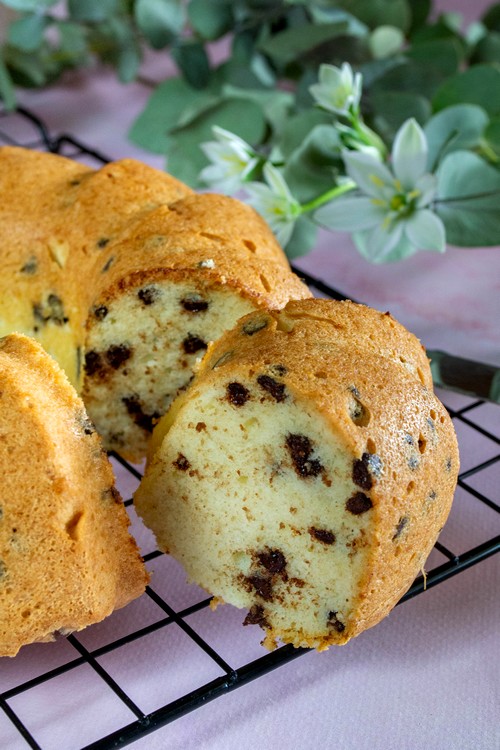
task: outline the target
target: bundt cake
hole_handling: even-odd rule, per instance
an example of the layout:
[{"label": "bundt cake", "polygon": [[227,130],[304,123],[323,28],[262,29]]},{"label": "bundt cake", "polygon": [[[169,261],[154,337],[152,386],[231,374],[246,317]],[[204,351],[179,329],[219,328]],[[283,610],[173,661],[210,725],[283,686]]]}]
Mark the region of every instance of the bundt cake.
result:
[{"label": "bundt cake", "polygon": [[209,348],[191,385],[177,400],[155,428],[145,475],[135,495],[136,509],[156,535],[159,546],[182,562],[189,577],[218,599],[249,610],[244,623],[261,625],[265,632],[265,644],[271,648],[277,641],[320,649],[345,642],[382,619],[399,600],[421,569],[449,512],[459,465],[456,437],[449,415],[433,393],[429,364],[420,342],[388,315],[354,303],[312,299],[290,302],[280,311],[250,313]]},{"label": "bundt cake", "polygon": [[69,633],[101,620],[116,608],[123,606],[143,592],[147,581],[147,575],[135,543],[128,532],[128,517],[114,485],[112,469],[82,402],[58,365],[35,340],[13,333],[0,340],[0,464],[2,468],[0,491],[0,656],[14,656],[21,646],[37,641],[51,640],[56,632]]},{"label": "bundt cake", "polygon": [[132,160],[119,161],[95,170],[59,156],[12,147],[0,148],[0,235],[3,266],[0,312],[0,336],[16,330],[36,338],[59,362],[81,394],[107,449],[114,449],[132,460],[143,457],[154,423],[166,409],[178,390],[188,385],[194,364],[209,344],[244,315],[256,309],[281,308],[289,299],[311,296],[308,290],[291,271],[285,256],[265,223],[251,208],[231,198],[207,194],[197,195],[173,177]]}]

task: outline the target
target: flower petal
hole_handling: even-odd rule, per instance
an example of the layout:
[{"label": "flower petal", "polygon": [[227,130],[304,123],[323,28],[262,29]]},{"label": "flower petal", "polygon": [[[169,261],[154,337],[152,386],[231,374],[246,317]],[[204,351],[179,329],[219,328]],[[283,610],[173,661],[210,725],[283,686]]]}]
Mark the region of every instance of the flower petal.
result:
[{"label": "flower petal", "polygon": [[427,209],[423,209],[417,211],[405,224],[405,232],[407,237],[417,249],[444,252],[446,248],[446,240],[445,229],[443,223],[439,217],[431,211]]},{"label": "flower petal", "polygon": [[281,172],[278,169],[268,162],[265,163],[263,170],[263,174],[267,183],[274,194],[283,198],[292,203],[296,203]]},{"label": "flower petal", "polygon": [[365,197],[352,197],[344,199],[337,199],[323,206],[317,210],[314,216],[315,221],[330,229],[334,229],[342,231],[355,231],[368,229],[378,224],[381,224],[385,216],[384,210],[380,207],[374,205],[372,199]]},{"label": "flower petal", "polygon": [[377,198],[386,199],[384,189],[389,187],[392,194],[395,190],[393,176],[387,167],[371,155],[366,153],[349,151],[345,150],[342,154],[348,174],[356,183],[361,190],[368,195]]},{"label": "flower petal", "polygon": [[403,237],[403,227],[401,222],[396,222],[389,229],[382,225],[379,225],[373,229],[362,232],[358,232],[352,235],[358,249],[363,256],[372,262],[377,263],[385,262],[390,259],[391,253],[398,245]]},{"label": "flower petal", "polygon": [[426,137],[422,129],[414,118],[411,118],[402,125],[396,134],[392,150],[392,164],[395,175],[402,185],[405,190],[410,190],[415,187],[416,182],[425,172],[427,164],[428,147]]},{"label": "flower petal", "polygon": [[435,175],[430,173],[426,173],[422,177],[418,179],[415,185],[415,188],[420,194],[417,200],[416,204],[419,208],[422,207],[428,206],[433,199],[437,190],[437,179]]}]

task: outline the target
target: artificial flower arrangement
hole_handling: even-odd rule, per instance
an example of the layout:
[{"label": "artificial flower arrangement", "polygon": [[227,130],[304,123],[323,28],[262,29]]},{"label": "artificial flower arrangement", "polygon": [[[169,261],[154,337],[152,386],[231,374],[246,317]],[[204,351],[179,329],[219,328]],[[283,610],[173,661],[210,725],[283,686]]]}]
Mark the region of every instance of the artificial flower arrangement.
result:
[{"label": "artificial flower arrangement", "polygon": [[[350,232],[362,256],[377,263],[404,259],[418,250],[444,251],[447,243],[469,247],[500,244],[500,4],[493,4],[480,20],[464,30],[458,14],[436,15],[431,0],[114,0],[3,0],[1,4],[16,12],[0,55],[0,93],[7,107],[15,105],[14,85],[44,86],[57,78],[64,70],[90,64],[96,59],[114,66],[124,84],[140,75],[140,62],[146,48],[167,51],[180,73],[154,86],[150,101],[130,130],[130,139],[147,149],[166,155],[167,170],[191,185],[240,195],[263,213],[291,258],[312,248],[319,227]],[[226,52],[213,56],[213,45],[221,44]]]}]

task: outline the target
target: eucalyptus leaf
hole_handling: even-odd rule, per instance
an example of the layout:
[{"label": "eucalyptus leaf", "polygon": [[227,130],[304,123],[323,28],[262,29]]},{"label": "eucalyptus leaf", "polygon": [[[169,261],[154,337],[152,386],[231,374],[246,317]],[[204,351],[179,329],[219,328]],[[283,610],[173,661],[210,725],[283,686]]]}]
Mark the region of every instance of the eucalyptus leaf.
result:
[{"label": "eucalyptus leaf", "polygon": [[310,8],[311,18],[317,23],[325,24],[334,22],[335,23],[341,22],[346,24],[345,34],[349,36],[354,36],[367,37],[369,31],[368,26],[350,13],[337,7],[317,7],[313,5]]},{"label": "eucalyptus leaf", "polygon": [[88,45],[87,32],[85,27],[75,23],[64,21],[56,22],[56,26],[59,36],[59,53],[74,62],[87,59]]},{"label": "eucalyptus leaf", "polygon": [[407,0],[339,0],[336,4],[340,7],[344,8],[357,18],[368,26],[373,29],[379,26],[387,24],[393,25],[406,32],[409,28],[411,23],[411,14],[410,5]]},{"label": "eucalyptus leaf", "polygon": [[233,23],[233,3],[229,0],[199,0],[190,0],[187,10],[189,19],[194,30],[205,40],[216,40],[231,30]]},{"label": "eucalyptus leaf", "polygon": [[307,137],[309,133],[319,125],[331,125],[331,117],[326,113],[319,109],[312,109],[297,114],[290,117],[284,124],[280,145],[283,156],[286,160],[296,149],[298,149]]},{"label": "eucalyptus leaf", "polygon": [[397,131],[406,120],[413,117],[421,125],[427,122],[432,112],[430,101],[424,97],[413,93],[399,92],[373,92],[370,101],[373,112],[373,123],[376,129],[386,142],[391,142]]},{"label": "eucalyptus leaf", "polygon": [[201,187],[198,178],[199,172],[207,163],[207,159],[199,144],[213,139],[212,128],[215,124],[234,133],[249,143],[259,143],[264,136],[266,124],[260,109],[253,102],[235,99],[222,101],[217,105],[192,122],[189,126],[175,132],[170,144],[167,165],[169,171],[175,176],[193,187]]},{"label": "eucalyptus leaf", "polygon": [[294,98],[291,93],[282,91],[272,91],[249,89],[244,89],[229,85],[225,85],[222,90],[223,96],[229,99],[245,99],[249,101],[253,101],[261,110],[266,120],[271,126],[276,134],[281,132],[291,109],[294,103]]},{"label": "eucalyptus leaf", "polygon": [[475,63],[496,63],[500,62],[500,32],[495,31],[491,31],[478,40],[470,59]]},{"label": "eucalyptus leaf", "polygon": [[121,9],[119,0],[68,0],[68,8],[71,19],[77,21],[96,22],[105,20],[110,18],[117,14]]},{"label": "eucalyptus leaf", "polygon": [[432,0],[408,0],[408,4],[411,12],[411,24],[409,30],[409,35],[412,36],[417,30],[425,25],[432,9]]},{"label": "eucalyptus leaf", "polygon": [[202,43],[195,41],[187,41],[179,44],[172,49],[172,56],[189,84],[195,88],[203,89],[208,83],[210,78],[210,65],[206,51]]},{"label": "eucalyptus leaf", "polygon": [[476,105],[468,104],[459,104],[445,109],[434,115],[427,123],[424,129],[427,139],[429,149],[428,156],[428,169],[433,172],[441,160],[452,151],[475,148],[479,145],[484,131],[489,121],[488,116],[484,109]]},{"label": "eucalyptus leaf", "polygon": [[500,113],[500,71],[496,67],[481,64],[472,67],[450,78],[444,82],[436,93],[433,100],[433,107],[437,111],[456,104],[465,103],[475,104],[484,108],[488,114],[493,115]]},{"label": "eucalyptus leaf", "polygon": [[2,0],[2,4],[15,10],[22,12],[39,12],[56,4],[60,0]]},{"label": "eucalyptus leaf", "polygon": [[441,72],[432,67],[430,64],[417,64],[416,61],[406,60],[400,64],[387,70],[384,74],[375,80],[372,85],[372,92],[405,92],[420,95],[428,99],[432,99],[443,80]]},{"label": "eucalyptus leaf", "polygon": [[309,202],[325,192],[335,186],[336,175],[342,168],[343,164],[341,156],[341,140],[335,127],[331,125],[317,125],[308,135],[299,147],[288,156],[284,170],[285,179],[295,197],[302,203]]},{"label": "eucalyptus leaf", "polygon": [[401,49],[404,43],[405,39],[403,32],[397,27],[389,25],[382,25],[373,30],[370,35],[368,43],[371,53],[375,59],[382,59],[395,54]]},{"label": "eucalyptus leaf", "polygon": [[13,110],[16,105],[15,93],[12,81],[1,55],[0,56],[0,96],[2,100],[4,108],[8,111]]},{"label": "eucalyptus leaf", "polygon": [[[155,153],[166,153],[170,145],[171,141],[169,134],[177,125],[184,111],[193,106],[199,101],[203,94],[189,86],[183,79],[173,78],[160,83],[152,93],[145,108],[131,126],[128,135],[132,142]],[[212,95],[206,94],[210,99]]]},{"label": "eucalyptus leaf", "polygon": [[318,228],[309,217],[304,215],[299,217],[295,224],[291,237],[285,248],[286,255],[291,260],[307,254],[316,244],[318,232]]},{"label": "eucalyptus leaf", "polygon": [[491,149],[500,163],[500,115],[499,117],[493,118],[487,125],[484,131],[483,136],[484,142],[483,140],[482,146],[486,145],[488,149]]},{"label": "eucalyptus leaf", "polygon": [[42,42],[45,30],[49,24],[49,20],[44,16],[38,13],[34,13],[25,16],[14,21],[10,24],[8,31],[8,43],[26,52],[31,52],[38,48]]},{"label": "eucalyptus leaf", "polygon": [[493,30],[500,31],[500,3],[494,3],[487,9],[483,15],[481,20],[486,27]]},{"label": "eucalyptus leaf", "polygon": [[465,46],[459,42],[455,37],[436,39],[414,43],[406,53],[408,57],[420,64],[431,65],[444,77],[452,76],[457,73],[465,56]]},{"label": "eucalyptus leaf", "polygon": [[316,47],[341,35],[346,33],[347,27],[346,21],[318,26],[312,23],[302,26],[289,28],[269,38],[259,45],[259,49],[266,54],[279,65],[283,65],[302,56]]},{"label": "eucalyptus leaf", "polygon": [[181,0],[136,0],[134,7],[135,19],[139,28],[154,49],[162,49],[172,42],[176,35],[180,33],[185,23],[185,13]]},{"label": "eucalyptus leaf", "polygon": [[445,225],[447,241],[452,244],[460,246],[479,246],[498,245],[500,234],[500,212],[498,208],[500,201],[500,172],[487,164],[476,154],[466,151],[456,151],[445,157],[437,172],[438,188],[434,209]]}]

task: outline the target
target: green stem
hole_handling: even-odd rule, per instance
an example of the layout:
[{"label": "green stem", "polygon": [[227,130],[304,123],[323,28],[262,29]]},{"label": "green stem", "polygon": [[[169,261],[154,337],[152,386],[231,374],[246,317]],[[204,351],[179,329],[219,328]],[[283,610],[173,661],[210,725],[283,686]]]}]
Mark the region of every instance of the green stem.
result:
[{"label": "green stem", "polygon": [[314,199],[300,206],[302,214],[312,211],[321,206],[356,188],[357,184],[351,180],[335,187]]}]

